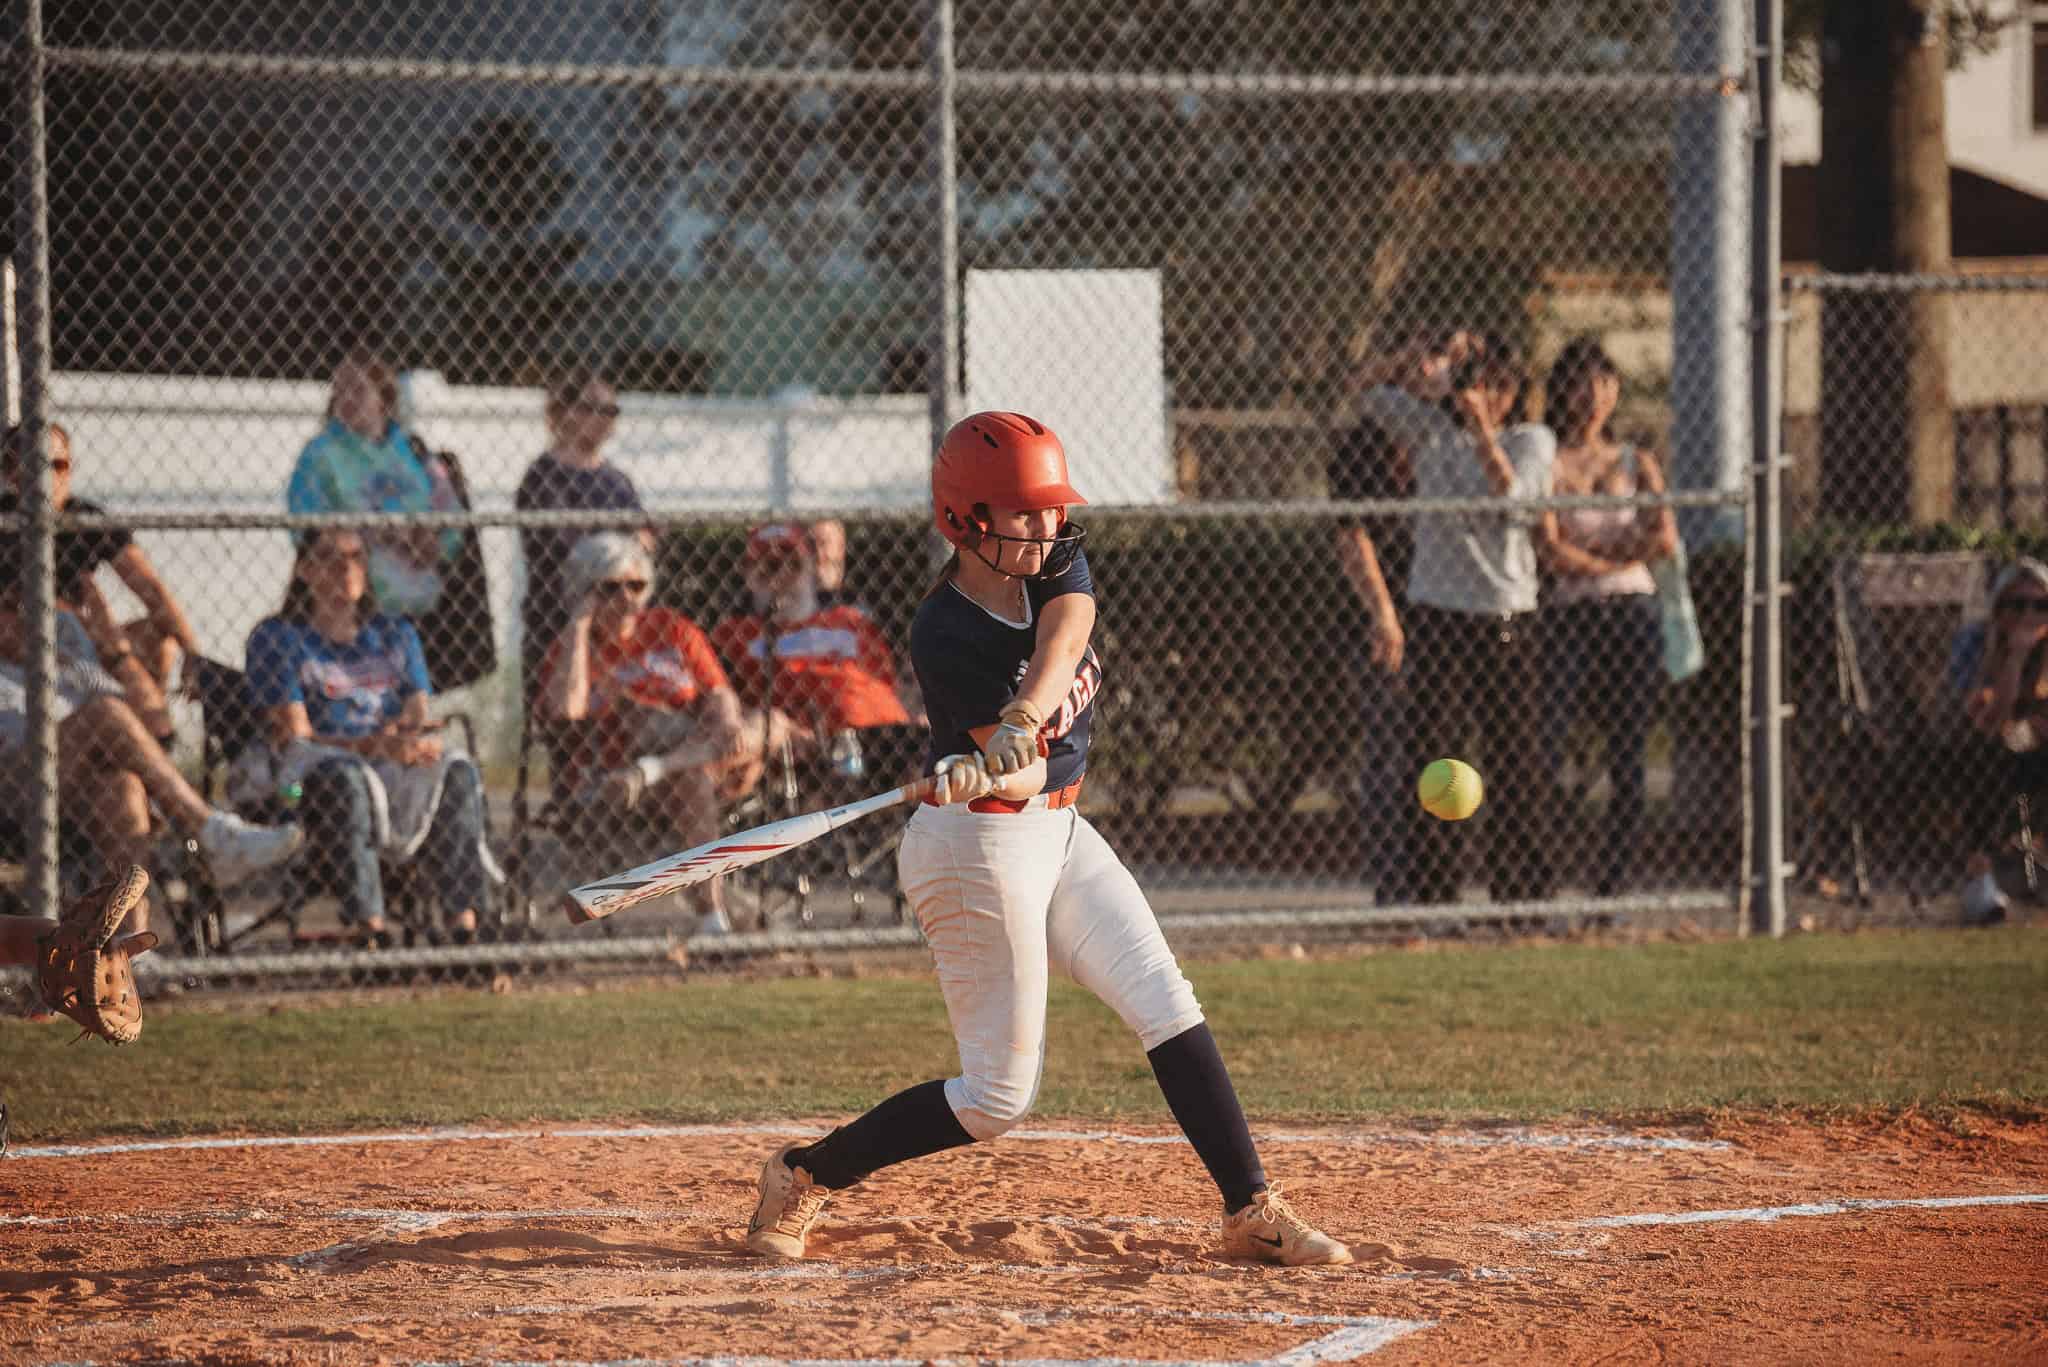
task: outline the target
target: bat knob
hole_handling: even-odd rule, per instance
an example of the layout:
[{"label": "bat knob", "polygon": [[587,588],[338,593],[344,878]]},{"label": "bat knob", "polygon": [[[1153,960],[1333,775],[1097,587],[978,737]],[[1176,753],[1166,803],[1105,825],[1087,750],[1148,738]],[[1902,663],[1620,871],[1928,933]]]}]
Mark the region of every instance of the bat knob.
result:
[{"label": "bat knob", "polygon": [[584,904],[565,892],[560,899],[560,906],[570,924],[575,925],[585,924],[596,919]]}]

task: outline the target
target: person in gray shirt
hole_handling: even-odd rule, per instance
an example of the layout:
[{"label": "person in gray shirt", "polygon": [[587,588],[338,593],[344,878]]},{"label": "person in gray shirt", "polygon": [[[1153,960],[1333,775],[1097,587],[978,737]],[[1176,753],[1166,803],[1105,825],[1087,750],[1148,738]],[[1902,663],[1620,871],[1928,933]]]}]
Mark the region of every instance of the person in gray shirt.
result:
[{"label": "person in gray shirt", "polygon": [[[1414,668],[1411,773],[1440,757],[1464,758],[1482,772],[1490,796],[1481,818],[1494,826],[1487,882],[1495,900],[1532,900],[1550,896],[1554,880],[1544,825],[1555,784],[1544,763],[1540,644],[1534,632],[1540,575],[1531,531],[1535,513],[1488,511],[1418,514],[1407,595],[1407,649]],[[1543,497],[1549,490],[1556,440],[1547,428],[1517,421],[1528,379],[1520,351],[1500,338],[1461,333],[1436,355],[1417,347],[1387,362],[1360,399],[1360,409],[1408,452],[1418,499]],[[1395,827],[1400,858],[1416,900],[1439,903],[1457,898],[1469,823],[1440,823],[1410,805]]]}]

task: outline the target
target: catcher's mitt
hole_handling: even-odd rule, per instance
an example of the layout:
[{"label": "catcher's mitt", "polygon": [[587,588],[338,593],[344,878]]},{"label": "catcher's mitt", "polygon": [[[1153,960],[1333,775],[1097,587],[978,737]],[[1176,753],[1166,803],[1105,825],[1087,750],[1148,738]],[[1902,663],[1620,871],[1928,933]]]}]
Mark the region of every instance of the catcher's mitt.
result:
[{"label": "catcher's mitt", "polygon": [[144,932],[115,939],[115,932],[129,912],[142,900],[150,881],[145,869],[131,865],[126,872],[72,903],[55,926],[38,937],[36,971],[38,988],[47,1006],[72,1018],[88,1032],[117,1045],[134,1041],[141,1032],[141,1002],[128,961],[159,943],[155,933]]}]

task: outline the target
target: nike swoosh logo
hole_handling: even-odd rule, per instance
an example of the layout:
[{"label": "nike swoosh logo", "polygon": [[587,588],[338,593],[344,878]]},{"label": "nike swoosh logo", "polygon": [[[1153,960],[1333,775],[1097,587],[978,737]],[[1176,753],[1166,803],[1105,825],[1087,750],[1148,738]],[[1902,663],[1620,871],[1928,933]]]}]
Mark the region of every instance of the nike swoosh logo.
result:
[{"label": "nike swoosh logo", "polygon": [[1279,1238],[1267,1238],[1263,1236],[1253,1235],[1252,1237],[1255,1242],[1265,1244],[1275,1249],[1283,1248],[1283,1240]]}]

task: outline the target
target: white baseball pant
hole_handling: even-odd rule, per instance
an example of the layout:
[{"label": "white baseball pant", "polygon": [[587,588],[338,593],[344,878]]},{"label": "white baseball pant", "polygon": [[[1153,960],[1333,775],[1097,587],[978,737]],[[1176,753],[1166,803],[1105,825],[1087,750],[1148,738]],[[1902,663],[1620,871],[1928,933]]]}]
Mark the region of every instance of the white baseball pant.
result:
[{"label": "white baseball pant", "polygon": [[1054,964],[1116,1011],[1147,1051],[1203,1022],[1202,1012],[1136,882],[1098,832],[1073,809],[978,814],[963,805],[920,806],[909,822],[899,852],[900,883],[931,947],[960,1055],[961,1075],[945,1082],[945,1094],[962,1127],[979,1141],[995,1138],[1022,1121],[1036,1097],[1042,1073],[1049,968]]}]

